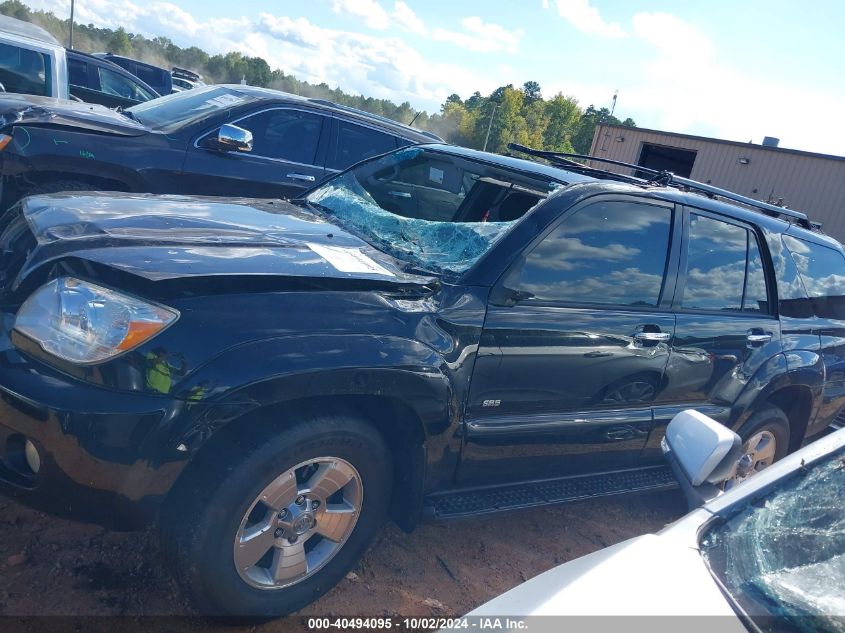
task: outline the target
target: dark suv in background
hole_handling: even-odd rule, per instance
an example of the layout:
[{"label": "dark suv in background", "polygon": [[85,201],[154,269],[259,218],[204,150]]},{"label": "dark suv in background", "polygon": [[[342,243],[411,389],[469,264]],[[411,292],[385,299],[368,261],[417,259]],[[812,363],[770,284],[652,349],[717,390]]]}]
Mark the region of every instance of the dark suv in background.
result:
[{"label": "dark suv in background", "polygon": [[0,113],[6,122],[0,132],[11,139],[0,152],[3,210],[25,195],[70,190],[95,190],[276,198],[296,196],[315,183],[363,159],[408,145],[441,140],[435,136],[381,117],[328,102],[260,88],[221,85],[200,87],[150,101],[118,112],[20,95],[0,95]]},{"label": "dark suv in background", "polygon": [[94,56],[110,62],[121,67],[133,75],[137,77],[153,88],[158,94],[163,96],[173,93],[173,85],[170,71],[145,62],[119,55],[109,52],[104,53],[94,53]]},{"label": "dark suv in background", "polygon": [[66,50],[69,90],[71,96],[84,102],[100,104],[110,108],[127,108],[159,97],[159,93],[140,79],[119,66],[101,58],[74,50]]},{"label": "dark suv in background", "polygon": [[[744,444],[728,478],[732,486],[822,432],[845,405],[845,258],[841,244],[821,233],[806,216],[663,173],[631,178],[573,162],[567,156],[515,148],[551,161],[543,164],[443,145],[401,148],[351,167],[293,201],[104,194],[33,196],[13,208],[0,238],[0,476],[6,490],[28,503],[92,520],[159,520],[166,558],[183,587],[203,613],[272,616],[301,608],[336,584],[363,554],[388,514],[409,530],[425,515],[449,518],[674,485],[659,449],[666,425],[678,411],[694,408],[736,430]],[[266,105],[251,101],[263,92],[205,92],[215,117],[184,136],[180,125],[164,126],[159,143],[191,141],[187,164],[221,122],[265,115]],[[352,117],[304,100],[278,108],[291,120],[317,121],[330,139],[282,145],[285,151],[323,154],[332,169],[345,167],[340,141]],[[138,134],[160,122],[138,109]],[[385,147],[401,141],[398,131],[383,135]],[[240,161],[242,155],[225,153],[214,159]],[[132,139],[113,143],[126,152]]]}]

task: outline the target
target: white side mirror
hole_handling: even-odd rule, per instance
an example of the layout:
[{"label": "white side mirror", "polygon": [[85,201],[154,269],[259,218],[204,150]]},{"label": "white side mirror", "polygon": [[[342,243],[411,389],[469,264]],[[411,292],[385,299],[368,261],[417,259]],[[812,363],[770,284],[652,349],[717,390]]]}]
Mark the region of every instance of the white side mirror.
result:
[{"label": "white side mirror", "polygon": [[720,423],[697,411],[689,409],[678,413],[667,426],[665,442],[691,485],[697,487],[705,483],[715,484],[719,483],[728,477],[735,462],[739,455],[741,441],[738,435]]}]

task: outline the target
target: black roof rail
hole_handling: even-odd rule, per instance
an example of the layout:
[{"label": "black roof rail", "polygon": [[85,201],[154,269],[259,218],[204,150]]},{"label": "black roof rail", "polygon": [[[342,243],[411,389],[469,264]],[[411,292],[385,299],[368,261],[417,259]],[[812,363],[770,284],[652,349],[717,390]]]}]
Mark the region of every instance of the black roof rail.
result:
[{"label": "black roof rail", "polygon": [[420,134],[428,137],[438,142],[443,142],[443,139],[431,132],[415,128],[385,116],[372,113],[366,111],[355,107],[337,103],[327,99],[319,98],[309,98],[310,102],[334,108],[342,111],[361,115],[388,123],[394,125],[409,128]]},{"label": "black roof rail", "polygon": [[796,220],[799,225],[811,230],[821,229],[821,223],[811,221],[805,213],[764,202],[704,183],[676,175],[672,172],[656,170],[642,166],[600,157],[571,153],[539,150],[510,142],[508,149],[558,162],[560,166],[578,169],[589,170],[594,169],[571,159],[588,160],[630,168],[652,176],[649,180],[640,179],[643,184],[656,184],[688,189],[730,200],[761,211],[771,216],[782,216]]}]

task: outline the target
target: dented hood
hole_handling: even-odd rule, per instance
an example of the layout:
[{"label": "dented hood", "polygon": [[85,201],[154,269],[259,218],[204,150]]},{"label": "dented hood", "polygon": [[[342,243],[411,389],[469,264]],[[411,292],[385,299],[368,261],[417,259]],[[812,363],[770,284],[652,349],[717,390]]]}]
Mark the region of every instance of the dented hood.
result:
[{"label": "dented hood", "polygon": [[71,257],[106,265],[154,281],[181,278],[226,275],[269,275],[299,277],[370,280],[390,284],[430,284],[434,278],[408,274],[401,270],[402,263],[374,248],[360,238],[300,207],[284,201],[208,198],[156,195],[57,194],[29,197],[22,201],[22,212],[37,243],[17,277],[16,286],[33,270],[49,262]]},{"label": "dented hood", "polygon": [[0,130],[16,125],[72,127],[99,132],[127,136],[139,136],[149,132],[148,128],[124,115],[101,105],[31,95],[15,94],[3,94],[0,100]]}]

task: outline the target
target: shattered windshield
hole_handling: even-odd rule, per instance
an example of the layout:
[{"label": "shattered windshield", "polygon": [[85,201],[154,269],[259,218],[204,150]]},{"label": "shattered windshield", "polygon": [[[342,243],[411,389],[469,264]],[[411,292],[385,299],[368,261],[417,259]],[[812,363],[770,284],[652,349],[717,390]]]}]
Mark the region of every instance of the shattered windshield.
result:
[{"label": "shattered windshield", "polygon": [[364,163],[338,176],[312,192],[306,199],[348,230],[355,232],[378,248],[419,268],[458,274],[468,269],[530,209],[560,185],[542,177],[536,177],[467,159],[450,153],[416,147],[403,149],[376,160]]},{"label": "shattered windshield", "polygon": [[754,621],[765,630],[778,630],[777,623],[789,622],[789,630],[845,632],[845,496],[845,452],[840,451],[831,458],[804,471],[778,487],[759,503],[750,505],[724,523],[707,532],[702,540],[702,553],[712,570],[745,612],[752,616],[777,616]]}]

